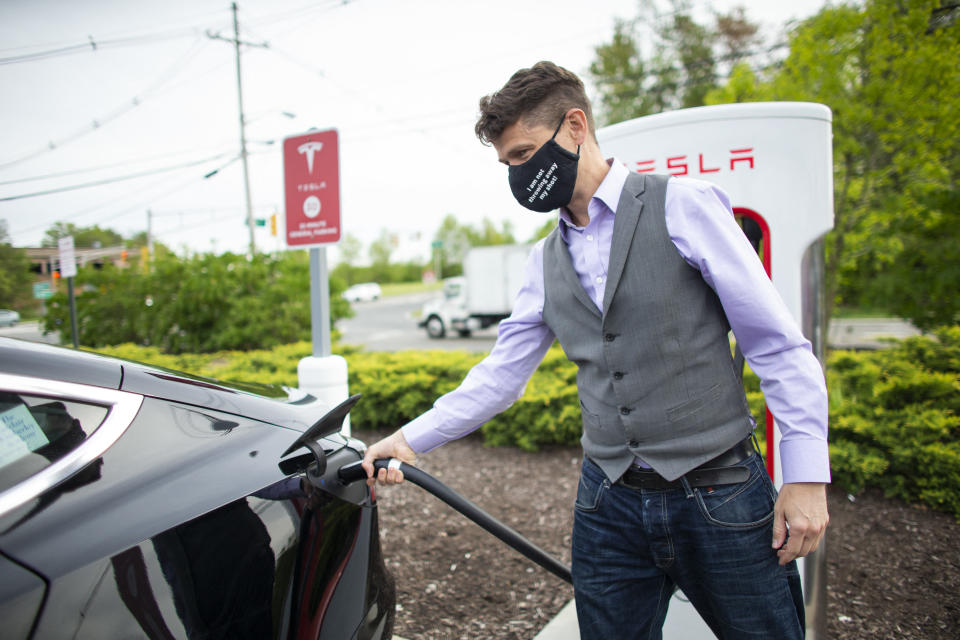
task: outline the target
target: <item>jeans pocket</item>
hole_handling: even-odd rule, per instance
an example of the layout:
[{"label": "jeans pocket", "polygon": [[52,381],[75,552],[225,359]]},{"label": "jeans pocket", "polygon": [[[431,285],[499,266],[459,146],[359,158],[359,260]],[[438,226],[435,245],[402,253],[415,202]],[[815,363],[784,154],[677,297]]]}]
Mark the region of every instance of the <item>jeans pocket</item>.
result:
[{"label": "jeans pocket", "polygon": [[713,487],[697,487],[693,491],[698,507],[704,518],[711,524],[728,528],[747,529],[767,525],[773,518],[776,493],[771,481],[756,456],[752,456],[743,464],[752,470],[750,477],[743,483]]},{"label": "jeans pocket", "polygon": [[584,459],[574,508],[583,512],[593,512],[598,511],[603,494],[610,486],[610,482],[596,465],[587,459]]}]

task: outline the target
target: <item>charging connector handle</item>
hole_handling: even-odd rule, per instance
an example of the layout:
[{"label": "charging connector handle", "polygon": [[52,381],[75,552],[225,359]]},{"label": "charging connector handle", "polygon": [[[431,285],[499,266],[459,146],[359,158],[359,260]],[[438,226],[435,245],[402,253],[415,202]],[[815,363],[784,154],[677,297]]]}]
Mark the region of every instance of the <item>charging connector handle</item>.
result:
[{"label": "charging connector handle", "polygon": [[[529,559],[568,583],[572,583],[570,568],[532,543],[526,538],[426,472],[406,463],[400,462],[399,467],[405,478],[433,495]],[[348,483],[367,478],[366,471],[356,462],[339,468],[338,474],[341,482]],[[396,467],[397,459],[380,459],[373,462],[376,472],[391,465]]]}]

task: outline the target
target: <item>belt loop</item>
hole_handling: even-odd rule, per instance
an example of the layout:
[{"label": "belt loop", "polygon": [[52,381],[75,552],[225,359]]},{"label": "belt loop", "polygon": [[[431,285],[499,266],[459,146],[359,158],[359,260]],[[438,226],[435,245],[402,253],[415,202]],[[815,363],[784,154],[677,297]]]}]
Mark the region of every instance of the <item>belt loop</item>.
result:
[{"label": "belt loop", "polygon": [[695,496],[692,488],[685,474],[679,478],[680,481],[685,492],[687,498],[691,498]]}]

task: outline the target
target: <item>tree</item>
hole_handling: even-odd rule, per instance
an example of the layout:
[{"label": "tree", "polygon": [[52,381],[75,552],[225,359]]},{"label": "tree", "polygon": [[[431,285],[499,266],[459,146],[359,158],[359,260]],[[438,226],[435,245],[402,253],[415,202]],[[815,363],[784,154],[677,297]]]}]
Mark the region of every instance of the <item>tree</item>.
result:
[{"label": "tree", "polygon": [[[719,62],[726,61],[734,62],[754,55],[754,46],[761,43],[758,26],[748,20],[742,7],[728,14],[716,14],[712,26],[703,25],[692,18],[690,4],[681,0],[672,0],[667,11],[654,2],[645,4],[644,14],[632,23],[617,21],[611,42],[595,47],[596,56],[590,67],[590,76],[599,93],[600,120],[607,124],[678,108],[704,105],[709,91],[717,86]],[[645,54],[637,42],[644,42],[649,49]]]},{"label": "tree", "polygon": [[369,248],[369,254],[373,265],[378,265],[385,266],[389,264],[391,255],[395,244],[392,234],[386,229],[382,229],[377,239],[372,242]]},{"label": "tree", "polygon": [[705,104],[710,105],[761,101],[772,100],[773,90],[770,84],[762,81],[748,64],[742,62],[735,65],[732,69],[727,83],[711,90],[705,96]]},{"label": "tree", "polygon": [[684,79],[679,105],[685,108],[703,105],[706,93],[716,85],[716,65],[711,44],[712,34],[709,29],[697,23],[688,13],[677,13],[674,17],[672,28],[665,31],[663,35],[671,42],[672,48],[681,64]]},{"label": "tree", "polygon": [[[77,276],[77,312],[79,343],[93,347],[129,342],[157,347],[167,353],[198,353],[230,349],[245,350],[271,347],[309,338],[311,329],[310,296],[305,294],[309,277],[309,260],[307,251],[293,251],[274,256],[260,253],[251,258],[227,253],[219,256],[208,254],[180,258],[175,255],[162,253],[153,261],[153,268],[147,273],[106,263],[100,270],[87,266],[80,269]],[[46,331],[62,330],[70,320],[66,296],[58,292],[49,300],[44,321]],[[345,288],[339,279],[330,278],[330,323],[351,314],[349,304],[338,295]]]},{"label": "tree", "polygon": [[552,218],[544,222],[533,234],[528,242],[531,243],[535,243],[539,240],[548,236],[558,225],[556,218]]},{"label": "tree", "polygon": [[343,263],[352,266],[359,258],[363,248],[362,241],[354,235],[347,233],[344,236],[338,246],[340,256]]},{"label": "tree", "polygon": [[464,229],[471,247],[484,246],[490,246],[515,243],[513,232],[513,224],[508,220],[503,220],[499,230],[494,223],[486,217],[481,222],[479,230],[469,225],[465,225]]},{"label": "tree", "polygon": [[57,222],[51,228],[46,231],[42,244],[43,247],[57,247],[59,238],[73,235],[74,241],[74,246],[78,248],[88,248],[107,247],[123,245],[123,237],[118,233],[110,229],[102,229],[97,225],[90,227],[79,227],[72,223]]},{"label": "tree", "polygon": [[759,25],[750,21],[743,6],[734,8],[729,14],[716,14],[715,19],[715,29],[713,35],[719,48],[721,59],[729,64],[731,68],[735,66],[742,60],[751,56],[756,48],[763,44],[763,39],[760,34]]},{"label": "tree", "polygon": [[434,243],[439,243],[441,255],[441,272],[446,276],[457,275],[467,251],[472,247],[511,244],[515,243],[512,223],[508,220],[504,220],[499,228],[488,218],[483,219],[479,228],[466,224],[460,223],[455,215],[449,213],[444,219],[434,235]]},{"label": "tree", "polygon": [[9,240],[6,220],[0,220],[0,308],[16,307],[28,298],[30,284],[32,280],[30,269],[30,262],[24,250],[13,247]]},{"label": "tree", "polygon": [[835,226],[827,240],[827,303],[876,304],[900,312],[925,327],[932,322],[955,322],[960,311],[960,297],[956,296],[960,227],[957,223],[957,187],[960,170],[960,65],[960,28],[955,21],[934,22],[940,3],[936,0],[867,0],[863,6],[828,7],[799,25],[790,36],[790,52],[772,85],[774,99],[823,102],[833,110],[835,201]]},{"label": "tree", "polygon": [[647,78],[647,63],[641,55],[627,23],[617,20],[611,42],[595,48],[596,57],[590,66],[590,74],[598,90],[604,121],[608,123],[614,123],[660,111],[667,107],[664,103],[657,100],[657,95],[644,89],[644,82]]}]

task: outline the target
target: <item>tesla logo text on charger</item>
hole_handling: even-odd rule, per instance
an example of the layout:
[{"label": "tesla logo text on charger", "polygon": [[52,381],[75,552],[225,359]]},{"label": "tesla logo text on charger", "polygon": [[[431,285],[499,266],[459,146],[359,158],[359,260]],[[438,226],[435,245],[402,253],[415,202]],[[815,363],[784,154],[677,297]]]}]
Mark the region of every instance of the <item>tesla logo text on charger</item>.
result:
[{"label": "tesla logo text on charger", "polygon": [[746,169],[753,170],[755,166],[755,161],[752,147],[729,150],[729,156],[723,157],[719,154],[709,154],[700,153],[693,155],[680,155],[667,157],[663,165],[658,165],[656,160],[635,161],[634,166],[634,171],[641,173],[663,172],[675,176],[682,176],[698,172],[702,174],[716,173],[725,170],[733,171],[739,169]]}]

